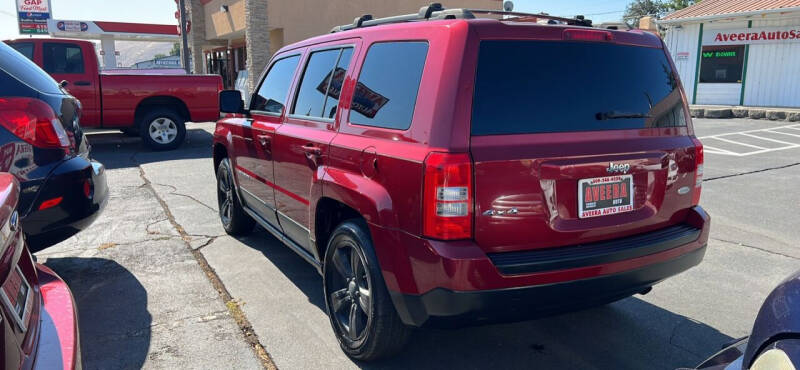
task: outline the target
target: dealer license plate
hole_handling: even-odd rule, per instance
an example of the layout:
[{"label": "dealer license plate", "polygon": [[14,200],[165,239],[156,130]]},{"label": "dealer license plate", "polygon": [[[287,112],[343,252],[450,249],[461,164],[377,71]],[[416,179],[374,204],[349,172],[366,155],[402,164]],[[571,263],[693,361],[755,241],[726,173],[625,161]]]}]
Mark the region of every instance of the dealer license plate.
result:
[{"label": "dealer license plate", "polygon": [[579,218],[588,218],[628,212],[633,210],[633,175],[617,175],[611,176],[578,180]]},{"label": "dealer license plate", "polygon": [[7,307],[12,317],[22,330],[26,331],[27,317],[31,310],[30,304],[32,304],[31,295],[32,290],[30,285],[24,277],[18,266],[12,272],[0,290],[0,298]]}]

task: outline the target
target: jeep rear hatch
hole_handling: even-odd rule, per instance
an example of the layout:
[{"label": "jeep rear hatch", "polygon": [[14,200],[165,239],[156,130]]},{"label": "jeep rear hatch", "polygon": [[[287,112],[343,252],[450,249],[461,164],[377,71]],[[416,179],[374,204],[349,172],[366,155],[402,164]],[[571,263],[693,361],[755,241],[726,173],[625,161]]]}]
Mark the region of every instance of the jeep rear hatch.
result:
[{"label": "jeep rear hatch", "polygon": [[605,31],[583,31],[570,35],[568,29],[563,40],[484,40],[480,42],[471,117],[471,155],[474,162],[474,238],[486,252],[497,252],[556,247],[617,238],[654,230],[682,222],[700,188],[695,186],[699,143],[690,136],[689,117],[679,82],[663,49],[612,42],[612,33]]}]

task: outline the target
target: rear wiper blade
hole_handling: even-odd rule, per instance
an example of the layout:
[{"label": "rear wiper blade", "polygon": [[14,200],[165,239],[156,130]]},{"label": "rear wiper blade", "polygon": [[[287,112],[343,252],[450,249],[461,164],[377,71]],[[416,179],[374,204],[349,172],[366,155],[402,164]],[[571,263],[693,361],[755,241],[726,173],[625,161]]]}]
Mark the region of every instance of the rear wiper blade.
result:
[{"label": "rear wiper blade", "polygon": [[651,115],[640,113],[625,112],[615,111],[610,111],[606,112],[599,112],[595,115],[597,120],[621,119],[632,118],[648,118],[652,117]]}]

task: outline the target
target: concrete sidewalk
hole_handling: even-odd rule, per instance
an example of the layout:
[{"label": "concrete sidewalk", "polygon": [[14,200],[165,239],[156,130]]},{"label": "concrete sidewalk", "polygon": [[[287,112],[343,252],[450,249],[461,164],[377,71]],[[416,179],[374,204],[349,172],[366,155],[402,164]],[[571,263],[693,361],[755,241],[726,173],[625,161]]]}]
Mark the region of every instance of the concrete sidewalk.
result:
[{"label": "concrete sidewalk", "polygon": [[765,119],[777,121],[788,121],[795,122],[800,121],[800,108],[766,107],[735,106],[715,105],[691,105],[690,108],[691,115],[696,118],[738,118]]}]

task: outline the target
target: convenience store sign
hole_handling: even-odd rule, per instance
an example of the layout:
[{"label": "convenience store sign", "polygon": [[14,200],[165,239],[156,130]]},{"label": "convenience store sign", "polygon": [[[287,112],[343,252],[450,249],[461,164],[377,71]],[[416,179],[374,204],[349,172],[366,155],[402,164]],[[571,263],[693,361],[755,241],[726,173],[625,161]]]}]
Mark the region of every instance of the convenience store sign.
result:
[{"label": "convenience store sign", "polygon": [[20,34],[48,34],[47,20],[51,18],[51,13],[50,0],[16,0],[19,30]]},{"label": "convenience store sign", "polygon": [[704,32],[703,37],[703,45],[731,45],[754,44],[768,44],[792,42],[800,42],[800,26],[781,26],[777,27],[770,27],[750,28],[709,30]]}]

